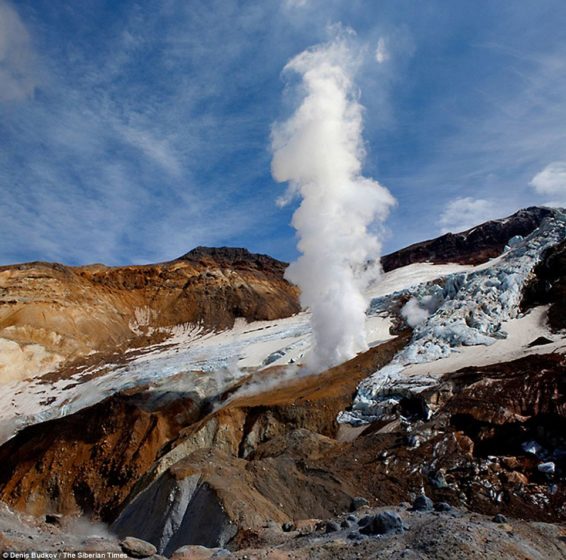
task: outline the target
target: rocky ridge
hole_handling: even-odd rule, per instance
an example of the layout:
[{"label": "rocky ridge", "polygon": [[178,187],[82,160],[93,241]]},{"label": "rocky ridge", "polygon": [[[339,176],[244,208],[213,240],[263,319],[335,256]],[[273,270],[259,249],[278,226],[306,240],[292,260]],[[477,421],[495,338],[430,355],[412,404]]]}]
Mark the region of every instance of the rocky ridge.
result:
[{"label": "rocky ridge", "polygon": [[384,256],[381,260],[385,272],[401,267],[416,263],[432,262],[436,264],[451,263],[470,264],[477,265],[485,262],[500,255],[503,251],[509,240],[516,236],[526,237],[534,231],[544,219],[554,214],[552,209],[543,207],[531,207],[519,211],[504,219],[490,221],[459,233],[449,233],[434,239],[414,244],[393,253]]},{"label": "rocky ridge", "polygon": [[270,320],[289,316],[299,311],[298,290],[282,278],[286,264],[266,256],[253,254],[244,249],[212,249],[200,247],[174,261],[152,265],[112,267],[101,265],[74,267],[40,262],[0,267],[0,383],[48,372],[94,352],[100,352],[102,361],[107,353],[120,351],[133,346],[144,347],[167,338],[172,327],[189,324],[199,325],[207,329],[229,329],[238,317],[248,320]]}]

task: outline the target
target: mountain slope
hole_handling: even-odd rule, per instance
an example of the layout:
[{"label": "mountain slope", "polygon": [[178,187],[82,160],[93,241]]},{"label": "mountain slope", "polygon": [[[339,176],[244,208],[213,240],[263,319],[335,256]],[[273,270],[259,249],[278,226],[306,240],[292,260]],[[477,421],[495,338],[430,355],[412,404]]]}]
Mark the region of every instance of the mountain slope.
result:
[{"label": "mountain slope", "polygon": [[33,263],[0,267],[0,383],[28,376],[34,376],[50,371],[78,357],[93,353],[123,350],[127,346],[146,346],[168,337],[170,327],[191,323],[209,329],[223,329],[231,327],[238,316],[250,320],[272,320],[299,312],[298,290],[283,279],[285,264],[263,255],[254,255],[243,249],[215,249],[199,248],[175,261],[153,265],[116,267],[98,265],[74,267],[45,263]]},{"label": "mountain slope", "polygon": [[[316,376],[305,375],[300,364],[311,343],[308,311],[273,320],[254,320],[254,313],[291,313],[295,291],[282,280],[284,265],[240,250],[198,248],[175,262],[149,266],[150,274],[133,267],[114,269],[92,267],[85,272],[91,293],[152,294],[176,270],[201,270],[195,284],[199,321],[165,326],[139,325],[144,330],[117,353],[99,353],[41,377],[4,385],[0,398],[0,463],[0,498],[12,507],[39,515],[55,511],[66,515],[83,513],[112,523],[112,531],[149,540],[165,555],[186,544],[254,549],[260,558],[275,541],[288,547],[298,533],[282,533],[281,523],[295,524],[305,535],[305,548],[322,541],[337,549],[336,558],[349,558],[345,531],[326,538],[314,518],[344,522],[354,497],[363,496],[372,507],[398,506],[424,492],[436,502],[449,502],[459,515],[504,513],[515,518],[564,523],[566,439],[565,340],[562,319],[566,214],[561,210],[529,209],[494,225],[477,226],[485,237],[463,251],[459,264],[434,264],[455,245],[445,236],[424,250],[403,253],[409,264],[387,272],[379,285],[373,286],[367,322],[371,350]],[[233,319],[242,309],[233,303],[234,278],[245,277],[255,294],[241,319]],[[560,548],[538,536],[547,556]],[[364,542],[359,530],[360,515],[350,526],[356,540]],[[485,257],[488,246],[496,257],[479,265],[469,264]],[[515,219],[523,229],[524,238],[508,227]],[[418,542],[416,530],[409,528],[406,539]],[[278,307],[276,286],[281,288],[284,306]],[[253,307],[260,300],[267,308]]]},{"label": "mountain slope", "polygon": [[516,236],[526,237],[538,227],[545,218],[552,215],[553,209],[541,207],[531,207],[520,211],[504,219],[490,221],[460,233],[449,233],[434,239],[417,243],[385,256],[381,260],[384,270],[388,271],[415,263],[423,263],[428,262],[436,264],[454,263],[478,265],[500,255],[503,251],[509,240]]}]

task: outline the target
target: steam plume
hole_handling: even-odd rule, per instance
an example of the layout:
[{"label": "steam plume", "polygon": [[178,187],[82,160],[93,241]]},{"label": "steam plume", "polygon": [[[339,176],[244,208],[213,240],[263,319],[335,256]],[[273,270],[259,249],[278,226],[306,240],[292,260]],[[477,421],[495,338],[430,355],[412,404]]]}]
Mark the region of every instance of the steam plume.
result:
[{"label": "steam plume", "polygon": [[344,361],[366,349],[365,314],[369,302],[364,292],[379,273],[380,240],[369,229],[385,219],[394,200],[388,190],[375,181],[361,176],[362,162],[365,154],[362,137],[363,108],[358,102],[352,78],[358,64],[348,35],[342,32],[329,42],[304,51],[286,65],[284,72],[295,72],[302,78],[303,98],[294,114],[285,122],[274,125],[272,133],[272,174],[276,181],[290,183],[282,204],[299,194],[302,200],[292,219],[299,238],[298,247],[302,255],[288,267],[286,277],[301,288],[301,303],[311,309],[314,346],[306,361],[309,369],[318,371]]}]

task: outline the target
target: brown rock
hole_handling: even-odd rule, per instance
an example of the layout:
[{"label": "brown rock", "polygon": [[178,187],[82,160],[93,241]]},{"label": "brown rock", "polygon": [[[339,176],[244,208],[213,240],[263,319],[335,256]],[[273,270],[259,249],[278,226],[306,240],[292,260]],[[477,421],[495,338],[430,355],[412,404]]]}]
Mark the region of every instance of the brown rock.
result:
[{"label": "brown rock", "polygon": [[147,558],[151,556],[156,554],[157,550],[155,546],[143,540],[137,538],[131,537],[127,537],[120,542],[121,549],[130,556],[136,558]]},{"label": "brown rock", "polygon": [[520,464],[520,462],[517,457],[510,456],[508,457],[502,457],[501,460],[502,464],[506,467],[510,469],[516,469]]},{"label": "brown rock", "polygon": [[[171,560],[207,560],[213,558],[219,551],[226,550],[219,548],[209,548],[198,545],[186,545],[176,550],[171,556]],[[229,558],[229,556],[221,556],[224,558]]]},{"label": "brown rock", "polygon": [[520,484],[525,485],[529,482],[527,477],[523,474],[517,471],[512,471],[506,474],[507,481],[511,484]]},{"label": "brown rock", "polygon": [[197,323],[215,329],[231,327],[237,317],[253,320],[271,320],[289,316],[299,311],[298,289],[283,279],[286,264],[264,255],[253,254],[244,249],[218,249],[198,248],[177,260],[153,265],[113,267],[98,265],[75,267],[38,262],[0,267],[0,335],[12,349],[8,363],[0,362],[0,383],[49,372],[80,358],[77,367],[101,360],[101,356],[83,357],[94,352],[110,353],[128,346],[144,346],[163,339],[165,335],[154,330],[189,323]]},{"label": "brown rock", "polygon": [[295,526],[297,531],[301,534],[309,534],[313,532],[317,529],[317,526],[321,523],[321,519],[304,519],[296,521]]}]

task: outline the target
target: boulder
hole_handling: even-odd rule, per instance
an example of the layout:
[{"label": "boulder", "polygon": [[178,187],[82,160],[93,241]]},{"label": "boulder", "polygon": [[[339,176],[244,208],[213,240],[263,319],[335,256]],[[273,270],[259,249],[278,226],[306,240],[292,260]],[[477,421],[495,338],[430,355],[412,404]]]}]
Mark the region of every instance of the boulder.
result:
[{"label": "boulder", "polygon": [[333,521],[329,521],[326,523],[325,532],[327,533],[331,533],[335,532],[340,531],[340,526],[337,522]]},{"label": "boulder", "polygon": [[350,508],[350,511],[355,511],[365,506],[368,506],[369,504],[368,500],[362,497],[353,497]]},{"label": "boulder", "polygon": [[433,503],[431,499],[424,495],[420,495],[414,500],[413,505],[413,509],[416,511],[431,511],[433,508]]},{"label": "boulder", "polygon": [[227,550],[223,548],[209,548],[199,545],[186,545],[176,550],[171,556],[171,560],[204,560],[222,558],[228,558],[233,555]]},{"label": "boulder", "polygon": [[157,548],[152,544],[138,538],[129,536],[123,539],[120,543],[120,545],[123,551],[130,556],[136,558],[147,558],[157,554]]},{"label": "boulder", "polygon": [[365,523],[363,527],[360,528],[360,533],[368,535],[381,535],[393,532],[398,532],[403,530],[403,521],[397,513],[393,512],[389,512],[385,511],[370,517],[369,521]]}]

